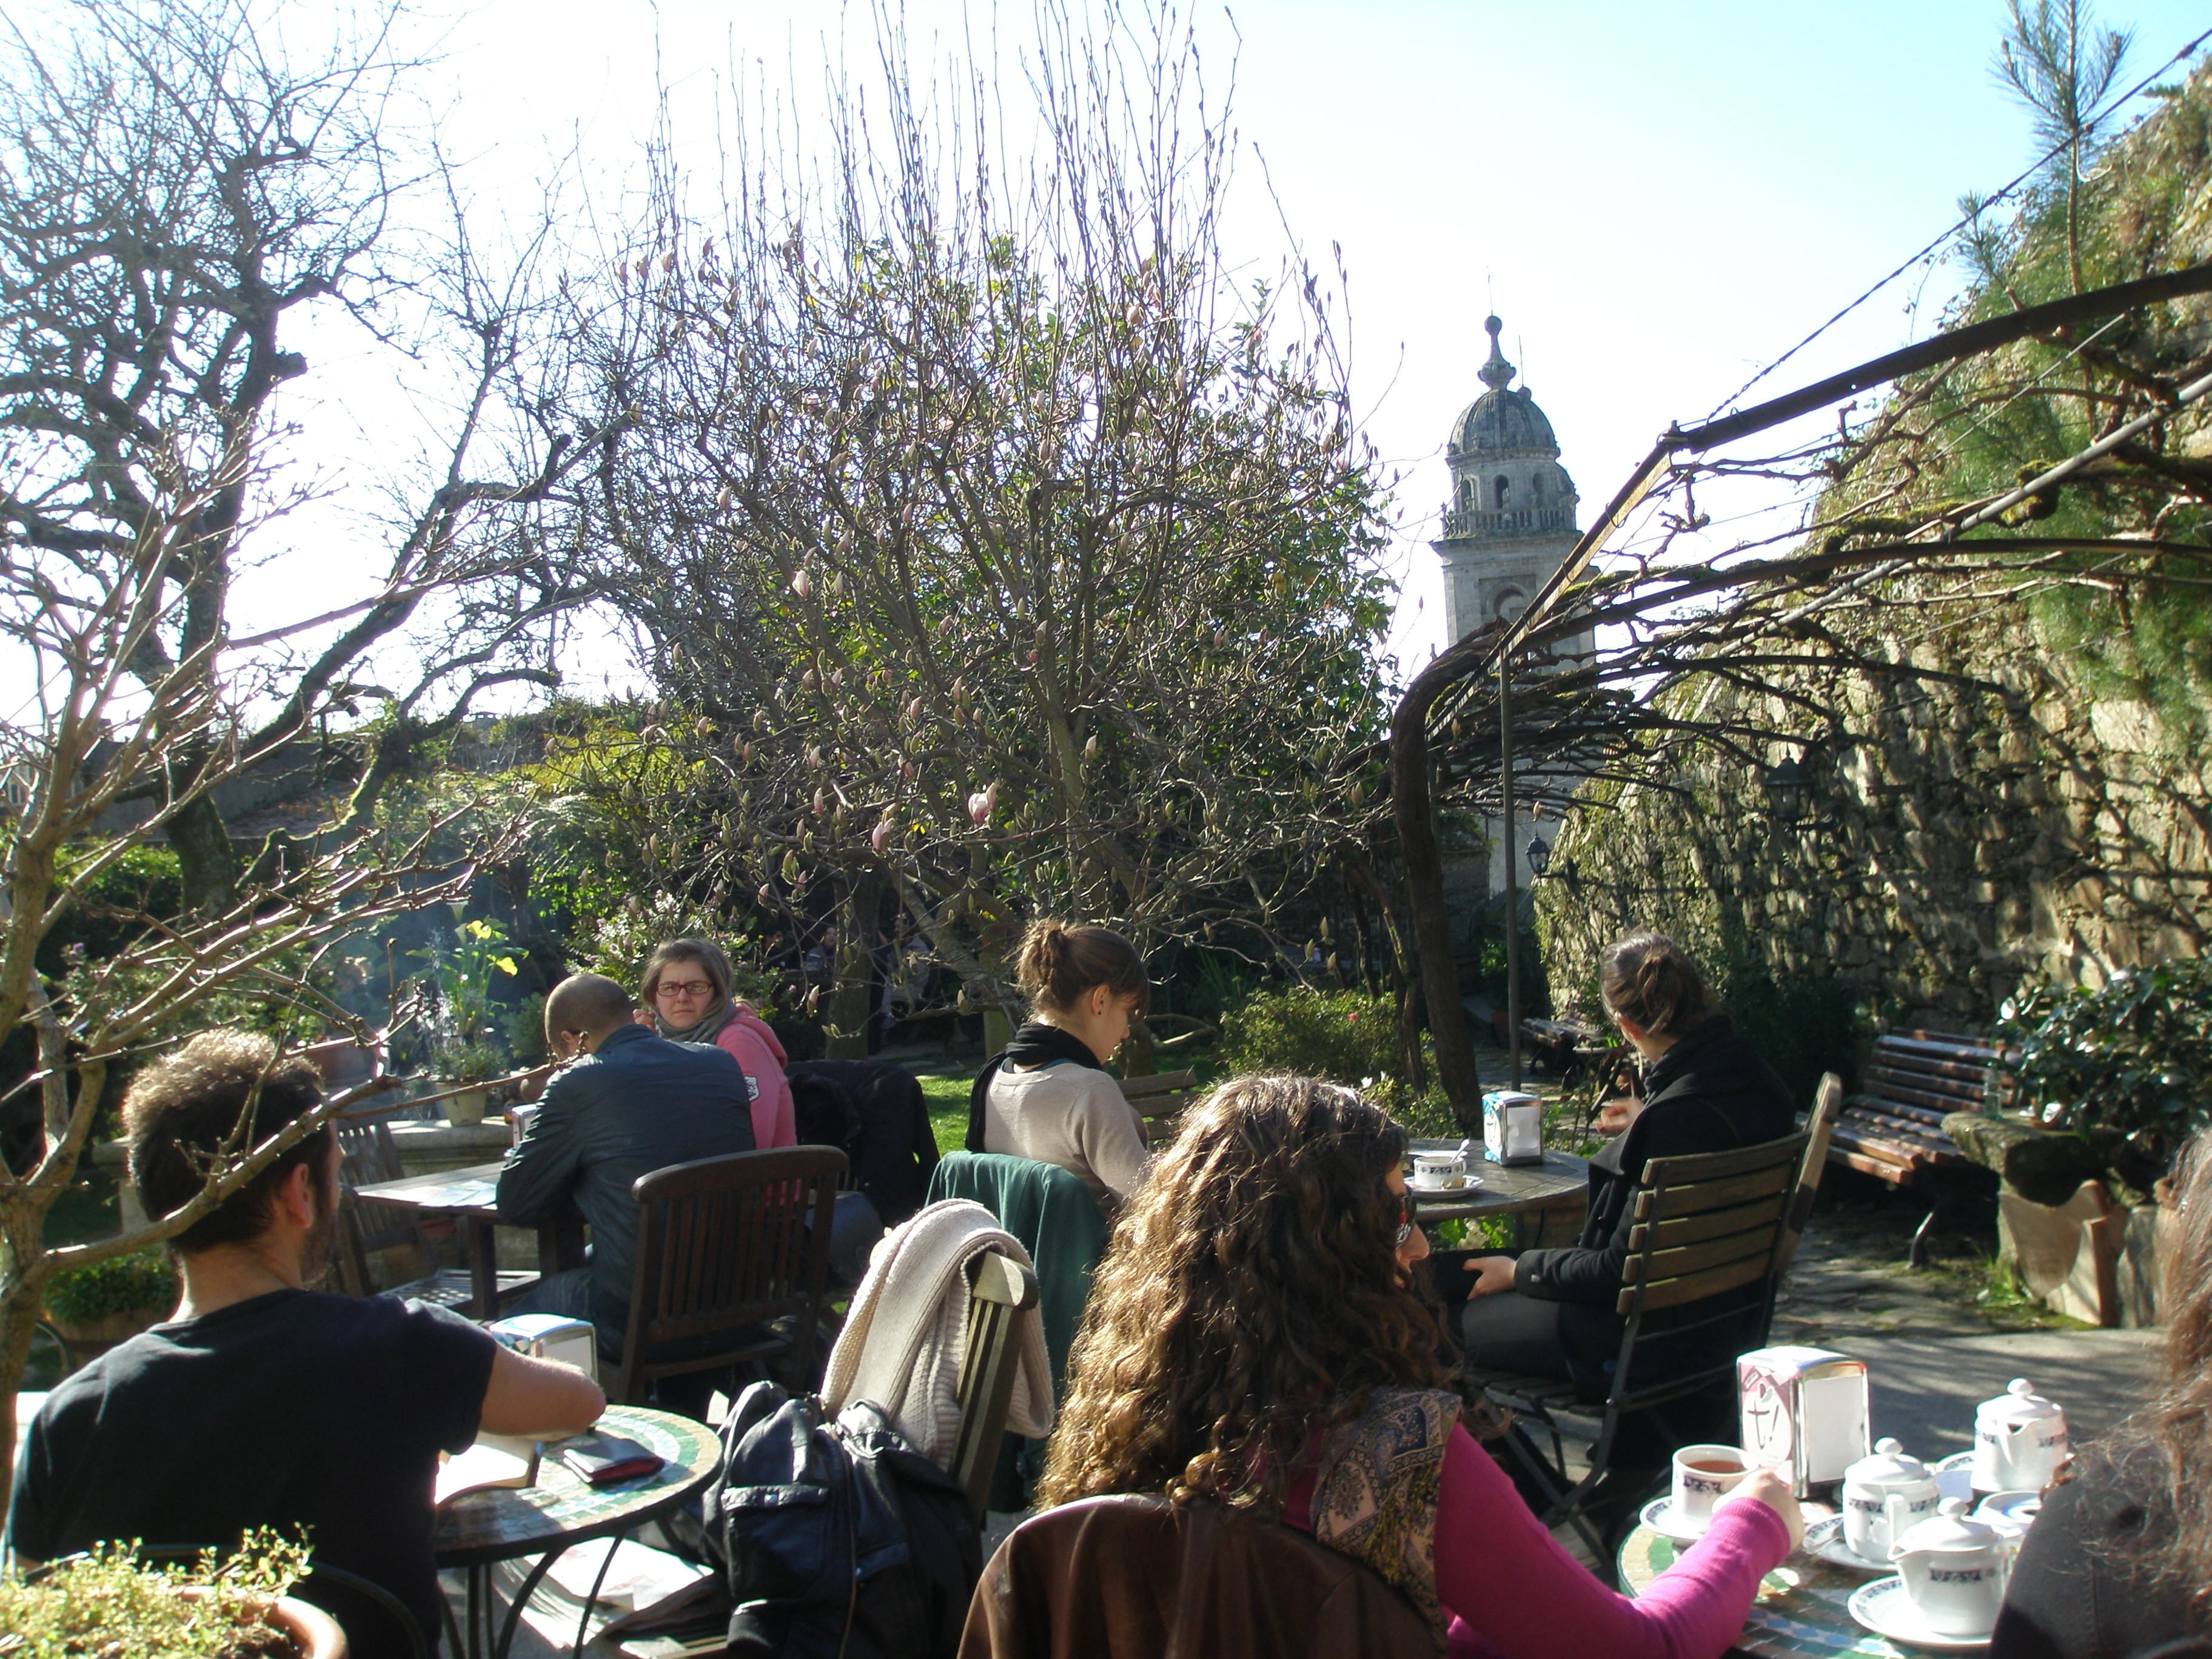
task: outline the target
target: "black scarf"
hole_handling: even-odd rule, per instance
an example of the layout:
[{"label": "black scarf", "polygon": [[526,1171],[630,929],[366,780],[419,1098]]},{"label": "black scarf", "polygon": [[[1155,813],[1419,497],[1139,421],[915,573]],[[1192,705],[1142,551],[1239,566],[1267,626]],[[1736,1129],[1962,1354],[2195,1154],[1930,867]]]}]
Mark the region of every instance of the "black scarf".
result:
[{"label": "black scarf", "polygon": [[968,1130],[964,1144],[969,1152],[983,1152],[985,1104],[990,1085],[1003,1064],[1030,1069],[1059,1061],[1070,1061],[1102,1073],[1105,1068],[1087,1044],[1070,1032],[1044,1023],[1031,1021],[1019,1026],[1006,1048],[986,1061],[971,1086]]}]

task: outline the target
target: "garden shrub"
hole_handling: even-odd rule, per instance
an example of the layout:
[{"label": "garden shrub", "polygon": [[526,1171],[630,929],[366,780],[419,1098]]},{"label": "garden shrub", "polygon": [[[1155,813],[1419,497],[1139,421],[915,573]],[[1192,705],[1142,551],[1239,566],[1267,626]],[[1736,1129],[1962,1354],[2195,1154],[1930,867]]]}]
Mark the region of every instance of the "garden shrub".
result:
[{"label": "garden shrub", "polygon": [[[2018,1046],[2018,1058],[2007,1068],[2014,1083],[2015,1104],[2032,1109],[2045,1127],[2082,1133],[2099,1129],[2118,1133],[2161,1168],[2169,1164],[2184,1143],[2212,1117],[2212,969],[2200,958],[2118,971],[2100,988],[2025,986],[2002,1005],[1996,1031],[2002,1043]],[[1991,1087],[2000,1082],[1993,1066]]]},{"label": "garden shrub", "polygon": [[162,1656],[164,1659],[260,1659],[295,1650],[288,1636],[264,1622],[265,1610],[308,1571],[308,1547],[262,1527],[246,1533],[237,1552],[219,1565],[212,1551],[187,1565],[140,1565],[127,1544],[100,1544],[88,1553],[65,1559],[33,1584],[0,1577],[0,1652],[13,1659],[74,1659],[79,1656]]},{"label": "garden shrub", "polygon": [[1285,989],[1258,990],[1223,1016],[1218,1054],[1224,1070],[1313,1076],[1357,1086],[1370,1082],[1387,1096],[1395,1096],[1405,1085],[1394,1000],[1350,990],[1325,992],[1301,983]]},{"label": "garden shrub", "polygon": [[149,1249],[58,1273],[47,1284],[44,1299],[50,1314],[70,1325],[88,1325],[109,1315],[129,1313],[157,1307],[166,1311],[177,1299],[175,1273],[163,1249]]}]

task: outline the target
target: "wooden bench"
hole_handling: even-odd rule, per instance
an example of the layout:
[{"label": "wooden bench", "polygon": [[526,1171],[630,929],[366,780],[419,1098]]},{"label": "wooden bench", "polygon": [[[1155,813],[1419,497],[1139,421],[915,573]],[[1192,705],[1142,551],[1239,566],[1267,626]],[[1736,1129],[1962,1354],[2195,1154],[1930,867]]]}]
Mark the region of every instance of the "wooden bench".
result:
[{"label": "wooden bench", "polygon": [[1122,1093],[1136,1111],[1147,1148],[1156,1147],[1172,1138],[1177,1130],[1182,1109],[1207,1091],[1200,1086],[1194,1073],[1187,1070],[1122,1079],[1119,1082]]},{"label": "wooden bench", "polygon": [[[1860,1092],[1846,1099],[1826,1152],[1830,1160],[1902,1188],[1972,1164],[1944,1131],[1942,1121],[1951,1112],[1983,1110],[1989,1067],[2003,1056],[1979,1039],[1916,1030],[1887,1033],[1875,1038]],[[1917,1266],[1923,1260],[1924,1239],[1938,1208],[1932,1208],[1914,1238],[1910,1260]]]}]

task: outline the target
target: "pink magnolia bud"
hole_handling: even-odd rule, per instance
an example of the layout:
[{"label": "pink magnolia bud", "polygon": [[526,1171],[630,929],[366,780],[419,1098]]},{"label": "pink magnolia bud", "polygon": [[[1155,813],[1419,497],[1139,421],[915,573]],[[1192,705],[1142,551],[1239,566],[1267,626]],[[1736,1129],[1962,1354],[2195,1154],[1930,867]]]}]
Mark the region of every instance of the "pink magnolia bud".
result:
[{"label": "pink magnolia bud", "polygon": [[878,823],[871,831],[870,839],[872,849],[878,854],[882,853],[890,837],[892,827],[889,819]]},{"label": "pink magnolia bud", "polygon": [[790,583],[791,591],[803,600],[810,599],[812,588],[811,576],[805,569],[802,568],[795,573]]},{"label": "pink magnolia bud", "polygon": [[988,821],[996,805],[999,787],[994,781],[982,791],[969,794],[967,803],[968,810],[974,823],[980,827]]}]

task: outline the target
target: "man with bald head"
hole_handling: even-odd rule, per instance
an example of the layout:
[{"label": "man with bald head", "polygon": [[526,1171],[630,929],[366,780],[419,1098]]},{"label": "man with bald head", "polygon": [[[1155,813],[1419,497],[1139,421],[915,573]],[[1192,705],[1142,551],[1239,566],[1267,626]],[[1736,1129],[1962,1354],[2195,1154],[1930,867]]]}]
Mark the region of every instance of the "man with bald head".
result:
[{"label": "man with bald head", "polygon": [[573,1196],[592,1229],[590,1266],[548,1277],[509,1309],[586,1317],[596,1327],[603,1364],[617,1360],[624,1335],[636,1249],[637,1206],[630,1189],[638,1176],[672,1165],[755,1149],[748,1089],[734,1058],[718,1046],[669,1042],[633,1021],[634,1001],[620,984],[601,975],[579,973],[560,982],[547,999],[544,1017],[549,1048],[556,1056],[574,1058],[550,1079],[525,1136],[508,1155],[498,1180],[497,1203],[501,1221],[529,1227],[550,1221]]}]

